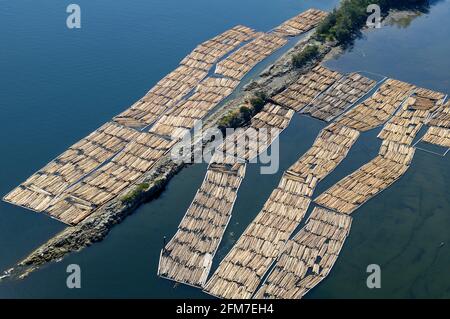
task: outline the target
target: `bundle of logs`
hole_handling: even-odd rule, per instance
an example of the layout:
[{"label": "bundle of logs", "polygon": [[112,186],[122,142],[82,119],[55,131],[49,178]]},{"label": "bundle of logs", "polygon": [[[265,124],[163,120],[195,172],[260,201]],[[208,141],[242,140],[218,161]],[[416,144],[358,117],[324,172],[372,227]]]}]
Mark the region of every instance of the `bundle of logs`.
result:
[{"label": "bundle of logs", "polygon": [[425,94],[425,92],[420,93],[418,89],[416,93],[409,97],[402,107],[386,124],[378,136],[379,138],[407,145],[411,145],[418,132],[425,123],[431,114],[432,111],[440,107],[442,104],[444,96],[443,94]]},{"label": "bundle of logs", "polygon": [[430,127],[423,137],[422,141],[444,147],[450,148],[450,102],[447,102],[446,104],[436,110],[429,122]]},{"label": "bundle of logs", "polygon": [[310,9],[284,22],[273,30],[273,32],[279,35],[284,36],[297,36],[310,30],[317,26],[329,13],[316,9]]},{"label": "bundle of logs", "polygon": [[257,34],[254,30],[245,26],[238,25],[213,38],[206,41],[199,45],[188,55],[180,62],[181,65],[185,65],[199,69],[209,71],[214,64],[220,59],[243,43],[255,38]]},{"label": "bundle of logs", "polygon": [[230,156],[249,161],[253,160],[258,155],[265,151],[285,128],[289,125],[291,119],[294,113],[294,111],[269,103],[264,106],[264,107],[257,115],[252,118],[250,125],[246,128],[237,130],[226,138],[224,142],[218,147],[217,152],[225,157]]},{"label": "bundle of logs", "polygon": [[[262,209],[220,264],[218,268],[209,281],[205,284],[205,291],[215,296],[226,298],[250,298],[255,292],[265,274],[281,252],[284,245],[298,226],[306,213],[311,201],[311,197],[319,179],[324,178],[327,173],[340,163],[356,140],[359,134],[356,130],[350,129],[338,124],[332,124],[321,132],[313,147],[292,166],[284,174],[278,186],[272,193]],[[326,167],[325,169],[316,169],[316,165]],[[330,167],[326,162],[333,163]],[[331,160],[324,157],[330,156]]]},{"label": "bundle of logs", "polygon": [[61,220],[68,224],[76,224],[88,216],[98,207],[103,205],[110,200],[118,195],[128,186],[133,183],[154,165],[158,159],[165,155],[171,148],[174,142],[149,133],[141,133],[138,137],[130,143],[119,153],[103,166],[63,192],[59,197],[52,201],[46,211],[52,216]]},{"label": "bundle of logs", "polygon": [[202,119],[224,99],[231,94],[238,85],[239,81],[230,79],[210,77],[204,80],[196,89],[195,93],[187,99],[182,101],[177,106],[161,117],[149,131],[169,137],[173,139],[181,139],[191,129],[195,126],[196,122]]}]

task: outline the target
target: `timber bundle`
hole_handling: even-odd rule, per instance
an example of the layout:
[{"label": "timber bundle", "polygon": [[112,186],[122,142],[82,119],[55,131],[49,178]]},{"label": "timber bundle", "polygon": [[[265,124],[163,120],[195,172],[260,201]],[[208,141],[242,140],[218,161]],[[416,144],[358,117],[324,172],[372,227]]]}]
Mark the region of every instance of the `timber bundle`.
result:
[{"label": "timber bundle", "polygon": [[238,85],[239,81],[231,79],[210,77],[201,83],[196,89],[195,93],[186,100],[182,101],[178,106],[162,116],[160,120],[149,130],[151,132],[170,137],[174,139],[181,139],[186,133],[186,131],[192,129],[197,121],[201,120],[225,98],[231,94]]},{"label": "timber bundle", "polygon": [[303,12],[296,16],[286,21],[272,31],[278,35],[285,36],[296,36],[311,30],[319,24],[329,13],[316,9],[308,9],[307,11]]},{"label": "timber bundle", "polygon": [[275,265],[272,269],[266,280],[254,296],[256,298],[273,298],[286,299],[301,298],[324,279],[330,272],[338,257],[350,230],[352,218],[348,215],[369,199],[388,187],[400,177],[408,169],[414,154],[415,148],[390,141],[383,141],[379,154],[376,158],[352,174],[340,181],[334,186],[317,198],[315,202],[325,207],[315,207],[304,227],[290,240],[286,244]]},{"label": "timber bundle", "polygon": [[262,33],[255,39],[245,45],[217,64],[215,73],[224,76],[239,80],[240,80],[256,65],[270,55],[285,45],[288,41],[285,39],[274,34],[266,34]]},{"label": "timber bundle", "polygon": [[302,298],[309,290],[313,288],[328,275],[336,261],[347,237],[349,233],[352,221],[352,217],[347,215],[334,212],[323,208],[315,207],[305,225],[292,239],[288,241],[280,256],[271,272],[262,286],[255,295],[255,298],[296,299]]},{"label": "timber bundle", "polygon": [[450,128],[450,101],[437,110],[435,112],[428,123],[428,125],[433,126],[435,126],[445,128]]},{"label": "timber bundle", "polygon": [[443,107],[438,109],[429,122],[430,127],[425,134],[422,139],[422,141],[444,147],[450,148],[450,102],[447,102]]},{"label": "timber bundle", "polygon": [[257,37],[252,34],[255,39],[240,48],[223,60],[217,63],[215,73],[224,76],[235,79],[240,80],[256,65],[274,52],[282,47],[288,42],[286,37],[299,35],[305,33],[315,27],[326,17],[328,13],[315,9],[310,9],[285,22],[276,28],[270,33],[259,33]]},{"label": "timber bundle", "polygon": [[204,285],[210,270],[213,258],[219,245],[231,215],[232,208],[236,199],[238,190],[245,173],[245,163],[237,163],[232,165],[212,163],[209,167],[204,180],[194,199],[181,222],[175,235],[162,250],[159,263],[158,275],[174,281],[200,287]]},{"label": "timber bundle", "polygon": [[250,161],[267,149],[277,137],[289,124],[294,112],[291,110],[269,103],[264,106],[264,109],[252,118],[250,126],[245,129],[239,129],[234,133],[226,138],[224,142],[218,148],[216,153],[221,154],[225,157],[234,157],[248,161]]},{"label": "timber bundle", "polygon": [[257,34],[254,30],[245,26],[239,25],[199,45],[179,63],[182,65],[186,65],[198,69],[209,71],[216,62],[220,59],[243,43],[255,38]]},{"label": "timber bundle", "polygon": [[45,211],[48,207],[53,199],[64,191],[71,185],[100,166],[104,162],[112,157],[123,148],[126,144],[137,136],[139,132],[119,125],[112,122],[109,122],[72,146],[66,151],[30,177],[24,182],[4,197],[5,201],[39,212]]},{"label": "timber bundle", "polygon": [[333,84],[344,75],[319,65],[304,75],[297,81],[282,92],[272,98],[276,103],[292,109],[298,112],[308,105],[320,94],[329,88]]},{"label": "timber bundle", "polygon": [[68,189],[51,203],[47,211],[52,216],[68,224],[76,224],[87,217],[98,207],[104,204],[121,193],[126,187],[133,183],[154,165],[156,161],[169,151],[174,142],[149,133],[140,133],[137,139],[130,143],[108,163],[89,175],[73,186]]},{"label": "timber bundle", "polygon": [[208,72],[191,67],[184,65],[180,66],[156,84],[145,96],[135,103],[128,109],[113,118],[114,121],[127,126],[139,128],[152,124],[166,111],[171,108],[193,89],[197,86],[200,81],[206,77]]},{"label": "timber bundle", "polygon": [[414,155],[415,148],[389,141],[383,141],[379,154],[377,157],[337,183],[318,197],[315,202],[324,207],[341,213],[350,214],[364,203],[376,195],[390,186],[402,176],[408,169]]},{"label": "timber bundle", "polygon": [[408,98],[406,102],[402,107],[386,124],[378,136],[379,138],[407,145],[411,145],[418,132],[425,123],[431,114],[432,111],[440,107],[444,99],[445,95],[437,92],[433,94],[426,94],[422,89],[422,93],[418,92]]},{"label": "timber bundle", "polygon": [[[261,211],[244,232],[231,250],[223,260],[214,274],[205,286],[205,291],[215,296],[226,298],[249,298],[254,294],[264,275],[279,255],[284,244],[290,237],[305,215],[311,201],[311,197],[319,179],[324,178],[327,171],[331,171],[335,168],[324,163],[324,155],[333,154],[328,162],[337,166],[360,135],[356,130],[350,129],[337,124],[332,124],[321,132],[314,145],[310,150],[285,172],[278,186],[271,194]],[[324,166],[323,170],[317,170],[314,163]]]},{"label": "timber bundle", "polygon": [[312,115],[311,116],[328,122],[340,115],[365,95],[376,85],[376,81],[372,80],[357,73],[352,73],[344,76],[333,84],[330,88],[309,105],[304,108],[300,113]]},{"label": "timber bundle", "polygon": [[378,127],[387,121],[404,101],[408,97],[412,94],[414,87],[413,85],[393,79],[387,79],[381,86],[372,96],[347,112],[337,119],[337,122],[362,132]]}]

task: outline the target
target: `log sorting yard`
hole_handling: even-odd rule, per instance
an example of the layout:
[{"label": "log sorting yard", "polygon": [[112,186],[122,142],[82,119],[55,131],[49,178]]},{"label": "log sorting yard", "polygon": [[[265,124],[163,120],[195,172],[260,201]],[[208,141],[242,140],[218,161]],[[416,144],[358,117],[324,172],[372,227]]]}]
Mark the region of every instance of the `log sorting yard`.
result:
[{"label": "log sorting yard", "polygon": [[[269,95],[262,108],[245,126],[229,136],[217,147],[201,184],[173,236],[161,250],[157,274],[162,278],[197,288],[214,297],[230,299],[267,298],[300,299],[329,275],[338,257],[352,226],[352,214],[368,201],[400,179],[411,165],[419,142],[450,149],[450,102],[445,103],[448,95],[388,77],[378,81],[357,72],[345,74],[319,64],[307,71],[286,87]],[[268,32],[261,32],[239,25],[199,45],[179,63],[176,69],[163,78],[138,101],[93,132],[70,147],[3,197],[4,201],[54,218],[73,228],[128,190],[139,185],[140,178],[155,167],[195,126],[197,122],[206,119],[238,88],[245,76],[261,62],[286,45],[291,38],[303,35],[314,29],[328,14],[324,11],[310,9],[290,19]],[[225,232],[232,218],[233,209],[248,165],[271,145],[288,127],[293,117],[302,115],[328,123],[317,135],[312,146],[287,169],[261,209],[216,268],[212,267]],[[382,143],[377,156],[316,197],[316,186],[338,167],[362,134],[382,126],[378,137]],[[249,139],[249,144],[240,148],[242,139]],[[263,132],[278,132],[264,137],[261,143]],[[423,128],[425,133],[421,138],[419,133]]]}]

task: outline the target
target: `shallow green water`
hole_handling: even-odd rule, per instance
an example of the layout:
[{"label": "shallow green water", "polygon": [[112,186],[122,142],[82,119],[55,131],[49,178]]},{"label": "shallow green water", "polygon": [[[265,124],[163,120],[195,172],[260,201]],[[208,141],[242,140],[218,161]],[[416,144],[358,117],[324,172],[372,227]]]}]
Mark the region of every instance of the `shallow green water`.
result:
[{"label": "shallow green water", "polygon": [[[50,0],[42,2],[42,6],[32,11],[30,1],[1,1],[0,26],[6,31],[4,40],[0,42],[0,69],[7,75],[1,78],[0,111],[5,124],[1,125],[3,157],[0,192],[5,193],[72,143],[120,111],[141,95],[154,83],[173,68],[179,60],[198,43],[239,22],[264,31],[310,6],[318,6],[317,1],[228,1],[224,4],[204,0],[191,3],[180,1],[138,1],[129,7],[126,1],[79,1],[88,19],[81,33],[72,33],[64,28],[64,6]],[[400,181],[355,212],[351,233],[330,276],[306,297],[311,298],[360,297],[450,297],[450,276],[446,274],[450,260],[450,215],[449,188],[450,168],[449,159],[417,151],[412,167]],[[196,289],[175,284],[156,276],[159,253],[163,243],[163,236],[171,237],[203,178],[207,165],[194,165],[184,170],[172,180],[161,197],[141,207],[121,224],[115,227],[104,241],[40,270],[22,281],[0,283],[0,297],[177,297],[182,298],[209,297]],[[449,34],[450,1],[441,1],[432,7],[431,14],[414,19],[407,28],[386,27],[368,32],[365,38],[356,42],[353,50],[327,64],[331,67],[345,72],[363,70],[383,74],[433,89],[450,92]],[[281,177],[281,173],[309,148],[324,123],[297,114],[280,139],[281,162],[279,174],[260,176],[258,165],[249,165],[245,179],[241,186],[231,221],[215,260],[214,268],[259,210]],[[0,268],[5,269],[64,227],[59,222],[4,203],[0,203]],[[381,141],[376,139],[377,129],[362,135],[342,164],[317,187],[316,195],[375,156]],[[380,264],[382,271],[382,290],[369,290],[366,286],[366,266],[372,263]],[[82,270],[82,290],[66,289],[66,265],[78,263]],[[331,8],[337,1],[321,1],[320,8]],[[16,20],[18,13],[26,14],[25,22],[19,24]],[[438,249],[441,242],[447,243]]]}]

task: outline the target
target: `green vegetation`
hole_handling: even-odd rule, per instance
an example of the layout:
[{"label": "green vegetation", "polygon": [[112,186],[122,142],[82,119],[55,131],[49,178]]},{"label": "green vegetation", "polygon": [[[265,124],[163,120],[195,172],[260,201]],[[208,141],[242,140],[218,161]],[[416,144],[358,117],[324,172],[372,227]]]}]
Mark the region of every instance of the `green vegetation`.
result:
[{"label": "green vegetation", "polygon": [[147,183],[142,183],[138,185],[134,189],[125,195],[120,199],[122,203],[126,203],[125,204],[133,202],[133,201],[150,187],[151,186]]},{"label": "green vegetation", "polygon": [[317,45],[310,45],[305,48],[299,53],[293,56],[292,61],[293,65],[297,68],[301,67],[307,63],[308,62],[317,57],[320,53],[319,48]]},{"label": "green vegetation", "polygon": [[258,92],[250,99],[248,104],[240,106],[239,109],[231,111],[218,121],[218,128],[223,131],[227,128],[236,128],[241,126],[249,121],[252,117],[252,116],[261,111],[263,107],[267,102],[267,95],[263,92]]},{"label": "green vegetation", "polygon": [[391,9],[405,9],[410,8],[420,10],[428,10],[428,1],[424,0],[343,0],[338,8],[333,10],[323,22],[316,28],[316,39],[323,40],[336,41],[341,45],[345,45],[349,44],[359,35],[361,30],[365,24],[370,13],[367,13],[367,7],[371,4],[376,4],[380,6],[383,16]]}]

